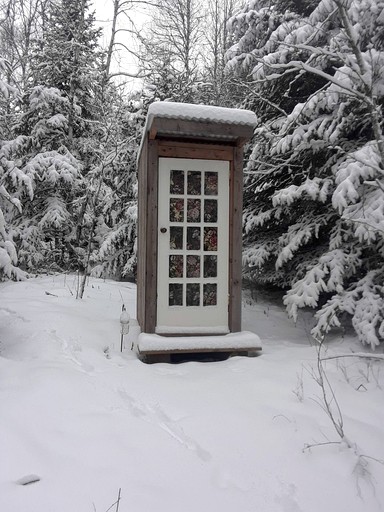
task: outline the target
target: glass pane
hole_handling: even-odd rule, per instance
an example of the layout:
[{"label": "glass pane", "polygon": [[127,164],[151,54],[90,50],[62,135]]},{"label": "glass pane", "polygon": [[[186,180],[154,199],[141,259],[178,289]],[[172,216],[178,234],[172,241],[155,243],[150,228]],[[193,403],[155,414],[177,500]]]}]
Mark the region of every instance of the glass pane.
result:
[{"label": "glass pane", "polygon": [[204,200],[204,222],[209,223],[216,223],[217,221],[217,200],[215,199]]},{"label": "glass pane", "polygon": [[187,250],[200,250],[201,241],[200,228],[198,227],[188,227],[187,230]]},{"label": "glass pane", "polygon": [[200,304],[200,285],[196,283],[192,284],[187,284],[186,295],[186,305],[189,306],[199,306]]},{"label": "glass pane", "polygon": [[216,172],[206,172],[205,174],[204,187],[204,191],[205,195],[217,195],[218,193],[218,173]]},{"label": "glass pane", "polygon": [[217,251],[217,228],[215,227],[205,227],[204,230],[204,251]]},{"label": "glass pane", "polygon": [[171,283],[173,284],[169,284],[169,306],[182,306],[183,304],[183,284],[175,283]]},{"label": "glass pane", "polygon": [[217,277],[217,256],[204,256],[204,278],[212,278]]},{"label": "glass pane", "polygon": [[187,202],[187,221],[190,222],[200,222],[201,218],[201,203],[200,199],[188,199]]},{"label": "glass pane", "polygon": [[183,249],[183,227],[179,227],[171,226],[170,229],[170,249],[176,250],[180,250]]},{"label": "glass pane", "polygon": [[183,256],[181,255],[170,255],[169,258],[169,277],[172,278],[179,278],[183,277]]},{"label": "glass pane", "polygon": [[187,178],[187,193],[191,195],[201,195],[201,173],[198,171],[188,171]]},{"label": "glass pane", "polygon": [[199,278],[200,276],[200,256],[194,255],[188,255],[187,258],[187,277],[190,278]]},{"label": "glass pane", "polygon": [[217,304],[217,285],[212,283],[213,284],[209,283],[210,284],[204,284],[203,291],[203,306],[213,306]]},{"label": "glass pane", "polygon": [[171,170],[170,179],[170,194],[184,194],[184,171],[178,170]]},{"label": "glass pane", "polygon": [[183,222],[184,218],[184,199],[172,198],[170,200],[170,212],[169,216],[170,218],[170,222]]}]

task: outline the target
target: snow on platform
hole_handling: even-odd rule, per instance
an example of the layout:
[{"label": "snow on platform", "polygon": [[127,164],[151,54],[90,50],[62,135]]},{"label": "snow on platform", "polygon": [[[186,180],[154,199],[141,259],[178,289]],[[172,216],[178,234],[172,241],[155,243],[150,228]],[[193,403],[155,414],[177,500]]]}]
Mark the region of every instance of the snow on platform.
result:
[{"label": "snow on platform", "polygon": [[252,351],[261,350],[261,340],[256,334],[246,331],[217,336],[192,336],[166,337],[155,334],[141,333],[138,339],[138,349],[140,353],[145,354],[172,352],[199,352],[222,351]]},{"label": "snow on platform", "polygon": [[255,127],[257,120],[255,113],[249,110],[204,105],[200,105],[172,102],[154,102],[149,107],[148,111],[147,126],[150,126],[153,117],[178,119],[192,121],[204,121],[222,123],[228,123]]}]

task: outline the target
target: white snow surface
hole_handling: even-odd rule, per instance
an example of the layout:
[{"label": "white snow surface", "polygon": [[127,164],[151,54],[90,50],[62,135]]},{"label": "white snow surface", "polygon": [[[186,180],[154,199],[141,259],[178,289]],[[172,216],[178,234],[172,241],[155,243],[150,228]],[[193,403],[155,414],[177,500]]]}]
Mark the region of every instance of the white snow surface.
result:
[{"label": "white snow surface", "polygon": [[[310,342],[311,316],[302,314],[294,326],[274,298],[243,302],[243,329],[258,334],[264,343],[260,357],[234,357],[221,361],[145,365],[130,348],[137,340],[139,332],[135,318],[136,287],[132,284],[89,279],[83,300],[75,300],[76,276],[56,275],[0,284],[0,512],[103,512],[116,510],[115,502],[121,489],[119,512],[322,512],[326,511],[379,512],[384,511],[384,466],[377,461],[384,460],[384,360],[351,357],[324,361],[324,365],[342,413],[345,433],[351,444],[324,444],[305,449],[305,445],[340,441],[334,427],[321,406],[321,391],[313,376],[316,371],[316,349]],[[326,357],[355,352],[371,354],[347,334],[330,338],[327,345]],[[131,318],[130,332],[124,338],[124,351],[120,353],[120,319],[122,299]]]},{"label": "white snow surface", "polygon": [[149,126],[153,117],[172,118],[183,120],[198,121],[210,121],[224,123],[232,123],[240,125],[248,125],[254,127],[257,121],[255,113],[249,110],[203,105],[199,105],[174,102],[163,102],[159,101],[153,103],[149,106],[147,120],[147,126]]}]

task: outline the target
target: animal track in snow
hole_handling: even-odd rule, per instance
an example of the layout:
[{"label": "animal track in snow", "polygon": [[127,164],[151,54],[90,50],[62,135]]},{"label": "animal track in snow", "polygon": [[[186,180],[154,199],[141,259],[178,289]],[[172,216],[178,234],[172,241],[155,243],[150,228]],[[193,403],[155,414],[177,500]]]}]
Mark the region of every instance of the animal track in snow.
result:
[{"label": "animal track in snow", "polygon": [[77,352],[81,352],[81,346],[77,344],[71,343],[57,335],[56,330],[51,330],[49,333],[54,339],[60,343],[64,356],[71,361],[81,368],[83,372],[88,374],[94,371],[94,367],[88,363],[80,360],[75,354]]},{"label": "animal track in snow", "polygon": [[20,315],[16,312],[8,308],[1,307],[0,310],[0,315],[5,315],[3,316],[10,318],[8,319],[13,319],[20,320],[26,323],[28,323],[31,321]]},{"label": "animal track in snow", "polygon": [[211,454],[199,446],[200,445],[184,433],[182,428],[175,423],[175,421],[168,417],[159,405],[150,406],[136,400],[123,390],[119,390],[120,395],[128,404],[133,415],[159,427],[186,448],[190,450],[195,451],[199,458],[205,462],[211,459]]}]

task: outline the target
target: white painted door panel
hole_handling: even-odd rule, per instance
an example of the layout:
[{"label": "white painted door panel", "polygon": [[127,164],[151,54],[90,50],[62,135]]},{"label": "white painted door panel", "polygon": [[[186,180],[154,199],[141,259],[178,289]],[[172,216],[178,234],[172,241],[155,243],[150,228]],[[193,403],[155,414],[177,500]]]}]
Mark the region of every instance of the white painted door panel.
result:
[{"label": "white painted door panel", "polygon": [[219,161],[170,158],[159,158],[158,233],[158,281],[157,322],[156,333],[228,333],[228,273],[229,191],[229,161]]}]

